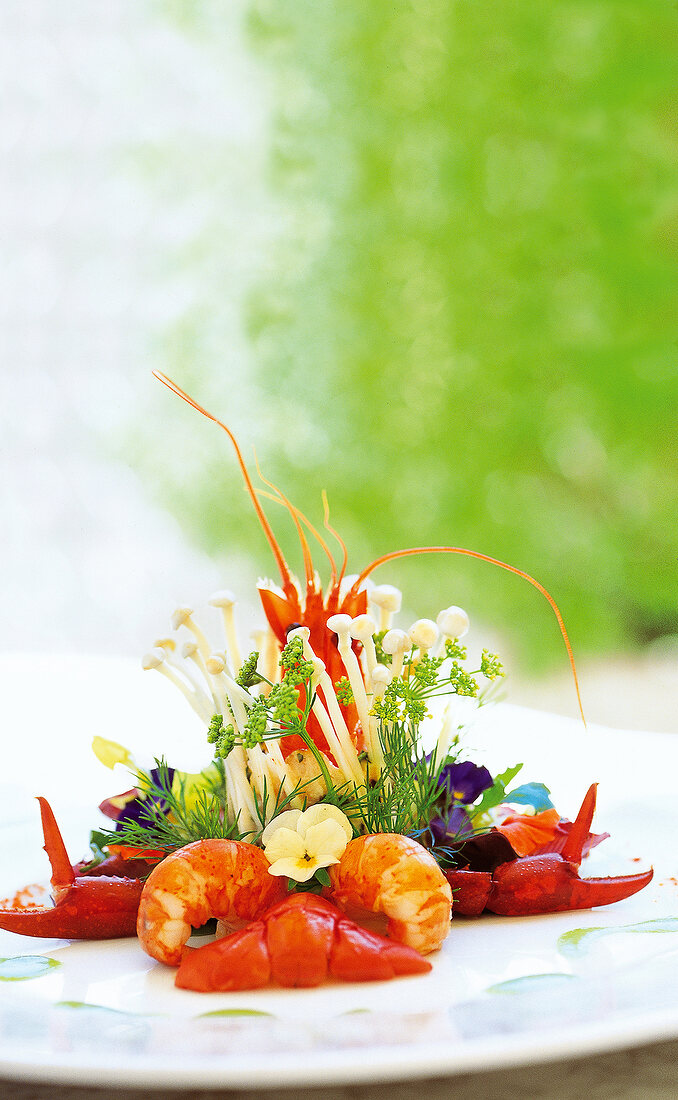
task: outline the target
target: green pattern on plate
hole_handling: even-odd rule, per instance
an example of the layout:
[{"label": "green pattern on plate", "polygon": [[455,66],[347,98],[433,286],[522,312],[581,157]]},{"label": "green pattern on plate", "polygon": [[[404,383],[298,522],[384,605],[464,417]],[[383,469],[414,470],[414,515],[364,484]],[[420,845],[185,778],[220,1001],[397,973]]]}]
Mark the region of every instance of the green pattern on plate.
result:
[{"label": "green pattern on plate", "polygon": [[231,1009],[225,1009],[215,1010],[200,1014],[195,1019],[203,1019],[213,1017],[264,1017],[275,1018],[274,1014],[264,1011],[249,1009],[243,1009],[233,1008]]},{"label": "green pattern on plate", "polygon": [[577,928],[562,934],[557,941],[558,950],[564,955],[570,957],[582,954],[588,951],[593,942],[608,935],[631,933],[661,933],[678,932],[678,917],[667,917],[626,925],[599,927]]},{"label": "green pattern on plate", "polygon": [[47,956],[28,955],[5,958],[0,958],[0,981],[22,981],[40,977],[61,966],[59,961]]},{"label": "green pattern on plate", "polygon": [[153,1014],[143,1013],[134,1013],[119,1009],[115,1009],[104,1005],[99,1005],[92,1003],[73,1000],[57,1001],[54,1007],[78,1010],[88,1010],[91,1012],[114,1015],[120,1017],[132,1018],[144,1016]]},{"label": "green pattern on plate", "polygon": [[550,989],[577,980],[575,976],[559,972],[528,975],[500,982],[488,987],[487,992],[493,994],[512,995],[538,991],[545,988]]}]

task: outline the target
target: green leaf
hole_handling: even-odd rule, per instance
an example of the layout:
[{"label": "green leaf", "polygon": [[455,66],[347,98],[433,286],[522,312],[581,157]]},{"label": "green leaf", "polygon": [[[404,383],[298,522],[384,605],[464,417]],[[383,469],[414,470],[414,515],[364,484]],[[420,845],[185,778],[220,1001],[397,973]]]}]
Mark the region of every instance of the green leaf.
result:
[{"label": "green leaf", "polygon": [[505,801],[506,787],[522,768],[523,764],[521,763],[507,769],[495,778],[494,782],[492,787],[485,791],[481,800],[477,805],[473,807],[473,817],[477,817]]}]

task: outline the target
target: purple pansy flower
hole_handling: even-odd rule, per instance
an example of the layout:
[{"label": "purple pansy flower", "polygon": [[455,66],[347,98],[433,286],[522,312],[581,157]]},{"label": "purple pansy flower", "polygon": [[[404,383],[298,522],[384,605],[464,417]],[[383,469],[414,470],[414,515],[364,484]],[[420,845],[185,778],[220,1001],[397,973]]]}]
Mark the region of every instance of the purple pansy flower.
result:
[{"label": "purple pansy flower", "polygon": [[433,846],[444,845],[452,839],[458,841],[469,839],[473,834],[473,827],[470,817],[462,806],[456,805],[446,815],[433,818],[429,823],[428,828],[433,840]]},{"label": "purple pansy flower", "polygon": [[470,805],[478,798],[481,793],[493,785],[493,779],[488,769],[483,766],[478,766],[470,761],[446,765],[441,771],[439,779],[439,786],[445,790],[450,801]]},{"label": "purple pansy flower", "polygon": [[[138,822],[146,818],[149,804],[155,803],[166,813],[169,808],[161,796],[153,794],[143,797],[138,789],[134,788],[118,796],[105,800],[99,807],[102,813],[116,821],[116,830],[122,830],[125,822],[132,821]],[[154,786],[171,790],[175,769],[168,767],[155,768],[150,771],[149,776]]]},{"label": "purple pansy flower", "polygon": [[[155,794],[150,794],[145,798],[138,797],[126,804],[117,822],[116,829],[122,829],[125,821],[136,821],[147,820],[149,804],[156,804],[163,812],[167,813],[169,808],[163,798]],[[171,790],[174,773],[174,768],[164,767],[162,769],[154,768],[148,773],[154,786],[163,788],[167,790]]]}]

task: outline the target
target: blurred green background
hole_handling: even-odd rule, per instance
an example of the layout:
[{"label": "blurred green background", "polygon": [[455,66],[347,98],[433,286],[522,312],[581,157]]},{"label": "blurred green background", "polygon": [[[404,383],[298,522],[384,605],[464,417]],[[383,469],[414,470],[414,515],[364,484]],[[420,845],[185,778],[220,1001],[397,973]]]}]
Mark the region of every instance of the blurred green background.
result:
[{"label": "blurred green background", "polygon": [[[678,632],[677,369],[677,9],[662,0],[594,0],[486,3],[478,0],[414,0],[367,4],[355,0],[259,0],[244,14],[247,42],[274,110],[253,187],[265,185],[267,229],[252,223],[246,277],[240,277],[219,185],[234,170],[230,150],[219,146],[156,152],[144,165],[152,184],[164,179],[190,199],[192,189],[211,189],[213,212],[209,224],[176,258],[201,289],[154,347],[154,362],[237,429],[247,452],[255,445],[263,468],[316,523],[321,521],[320,489],[328,489],[334,523],[349,543],[352,570],[391,548],[451,542],[501,558],[537,576],[559,602],[578,655],[625,652]],[[251,551],[262,574],[274,567],[246,503],[225,439],[176,402],[157,394],[134,445],[133,459],[201,545],[224,558],[233,549]],[[523,582],[489,566],[458,557],[423,559],[387,567],[375,578],[406,586],[411,610],[425,616],[454,601],[506,634],[528,670],[563,662],[562,642],[545,603]],[[165,18],[213,56],[230,48],[216,3],[161,4]],[[244,342],[236,347],[222,311],[236,305]],[[291,531],[282,540],[298,567]]]}]

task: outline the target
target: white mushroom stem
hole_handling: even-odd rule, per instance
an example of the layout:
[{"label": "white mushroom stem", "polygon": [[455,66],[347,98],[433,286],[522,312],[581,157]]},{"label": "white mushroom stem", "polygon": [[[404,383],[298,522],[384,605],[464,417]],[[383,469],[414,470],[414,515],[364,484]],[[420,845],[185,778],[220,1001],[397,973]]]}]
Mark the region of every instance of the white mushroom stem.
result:
[{"label": "white mushroom stem", "polygon": [[294,788],[295,784],[288,772],[286,763],[283,757],[279,742],[275,738],[266,742],[266,756],[269,768],[271,769],[281,787],[284,796],[289,796]]},{"label": "white mushroom stem", "polygon": [[181,626],[185,626],[192,634],[203,658],[206,659],[209,655],[211,651],[211,647],[204,633],[196,623],[193,618],[193,609],[186,607],[182,607],[175,610],[171,620],[173,630],[178,630]]},{"label": "white mushroom stem", "polygon": [[226,796],[226,811],[228,824],[233,824],[236,818],[237,811],[234,797],[235,791],[235,784],[232,777],[232,771],[229,764],[228,758],[223,760],[225,780]]},{"label": "white mushroom stem", "polygon": [[[257,664],[257,668],[261,675],[267,675],[263,669],[264,653],[266,642],[267,630],[260,628],[251,631],[249,636],[252,649],[259,654]],[[260,690],[265,690],[266,695],[270,689],[267,684],[262,684]]]},{"label": "white mushroom stem", "polygon": [[270,784],[268,782],[266,761],[260,745],[256,745],[251,748],[246,749],[246,757],[252,778],[250,785],[253,784],[259,801],[260,815],[266,818],[267,804],[271,794]]},{"label": "white mushroom stem", "polygon": [[235,744],[225,761],[234,789],[234,805],[239,810],[238,827],[242,833],[256,832],[258,818],[253,794],[247,777],[245,751],[241,745]]},{"label": "white mushroom stem", "polygon": [[218,694],[215,690],[213,680],[208,671],[204,658],[198,647],[197,642],[186,642],[182,648],[182,655],[185,660],[191,660],[196,666],[201,673],[211,696],[214,706],[212,713],[216,713],[220,712],[223,705],[223,699],[219,698]]},{"label": "white mushroom stem", "polygon": [[220,608],[223,619],[226,641],[226,646],[232,666],[238,673],[242,666],[242,660],[235,622],[235,595],[229,590],[223,590],[214,594],[208,601],[211,606]]},{"label": "white mushroom stem", "polygon": [[[329,718],[330,726],[341,750],[339,758],[333,751],[338,763],[347,774],[358,786],[364,785],[364,778],[356,749],[341,711],[331,679],[325,668],[324,663],[318,659],[309,643],[310,631],[305,627],[300,627],[289,633],[288,638],[298,636],[302,638],[304,656],[306,660],[313,661],[316,669],[317,683],[323,694],[326,702],[326,708],[321,708]],[[322,728],[324,720],[318,712],[317,716]],[[351,623],[350,616],[343,616]],[[326,738],[328,733],[323,728]]]},{"label": "white mushroom stem", "polygon": [[[253,774],[258,770],[260,775],[261,789],[259,793],[262,812],[266,824],[270,818],[276,802],[276,795],[279,789],[284,789],[284,782],[287,778],[285,766],[280,769],[274,763],[270,755],[266,750],[267,745],[258,745],[254,754],[254,758],[251,763]],[[264,800],[264,788],[266,797]]]},{"label": "white mushroom stem", "polygon": [[[206,669],[211,678],[217,692],[219,692],[222,705],[232,712],[238,732],[242,732],[247,721],[247,713],[245,707],[245,699],[251,704],[252,699],[245,690],[238,685],[226,671],[227,667],[221,655],[213,654],[206,660]],[[241,691],[246,698],[242,698]]]},{"label": "white mushroom stem", "polygon": [[381,699],[385,692],[386,688],[392,679],[392,672],[386,665],[378,664],[372,675],[373,689],[374,699]]},{"label": "white mushroom stem", "polygon": [[470,623],[468,615],[463,609],[453,604],[439,613],[436,621],[441,634],[433,655],[440,656],[443,652],[446,638],[457,640],[465,636],[469,629]]},{"label": "white mushroom stem", "polygon": [[273,683],[277,683],[280,679],[280,665],[279,663],[281,650],[273,631],[269,628],[266,633],[265,646],[264,644],[262,663],[262,672],[265,677]]},{"label": "white mushroom stem", "polygon": [[359,787],[363,785],[364,779],[356,753],[354,767],[339,738],[331,720],[328,712],[317,694],[313,704],[312,711],[317,719],[331,752],[344,779],[348,782],[353,782]]},{"label": "white mushroom stem", "polygon": [[196,692],[204,696],[206,704],[208,704],[207,696],[204,694],[203,686],[193,674],[187,665],[185,659],[180,661],[176,653],[176,641],[171,638],[163,638],[157,640],[154,644],[154,648],[163,650],[167,665],[176,670],[190,685]]},{"label": "white mushroom stem", "polygon": [[454,715],[454,706],[449,702],[445,709],[441,729],[437,740],[436,749],[436,761],[438,765],[447,757],[450,749],[453,733],[457,728]]},{"label": "white mushroom stem", "polygon": [[[316,693],[312,709],[320,725],[329,747],[344,778],[347,782],[354,781],[360,786],[363,782],[363,774],[355,751],[347,753],[330,718],[328,711],[317,693]],[[330,689],[336,701],[336,695],[322,660],[314,657],[313,662],[315,670],[312,685],[314,691],[319,685],[323,690],[324,695]]]},{"label": "white mushroom stem", "polygon": [[385,584],[373,587],[369,597],[371,601],[380,611],[380,630],[390,630],[393,614],[400,611],[402,604],[402,595],[401,591],[393,586]]},{"label": "white mushroom stem", "polygon": [[[371,748],[370,755],[379,774],[382,770],[385,764],[381,740],[379,733],[379,720],[375,714],[370,713],[369,720],[369,732]],[[392,679],[392,673],[386,666],[378,664],[372,673],[373,697],[375,701],[382,698],[388,685]]]},{"label": "white mushroom stem", "polygon": [[415,664],[433,647],[438,639],[438,628],[435,622],[429,619],[419,619],[409,628],[408,633],[413,643],[418,648],[414,660]]},{"label": "white mushroom stem", "polygon": [[369,707],[363,678],[358,660],[353,650],[351,634],[354,621],[347,615],[336,615],[327,620],[327,628],[337,633],[339,653],[347,674],[364,734],[369,740]]},{"label": "white mushroom stem", "polygon": [[391,668],[392,676],[401,676],[405,654],[412,648],[412,642],[408,633],[404,631],[396,629],[388,630],[382,641],[382,647],[385,653],[392,656],[392,661]]},{"label": "white mushroom stem", "polygon": [[166,662],[164,651],[160,650],[145,655],[142,661],[142,666],[145,670],[154,669],[158,671],[179,689],[200,719],[205,722],[209,722],[213,712],[208,697],[203,693],[196,690],[192,690],[173,668],[169,667]]},{"label": "white mushroom stem", "polygon": [[372,674],[377,665],[377,656],[373,636],[376,631],[376,622],[370,615],[364,614],[353,619],[350,632],[353,639],[361,641],[368,685],[371,689],[371,680]]}]

